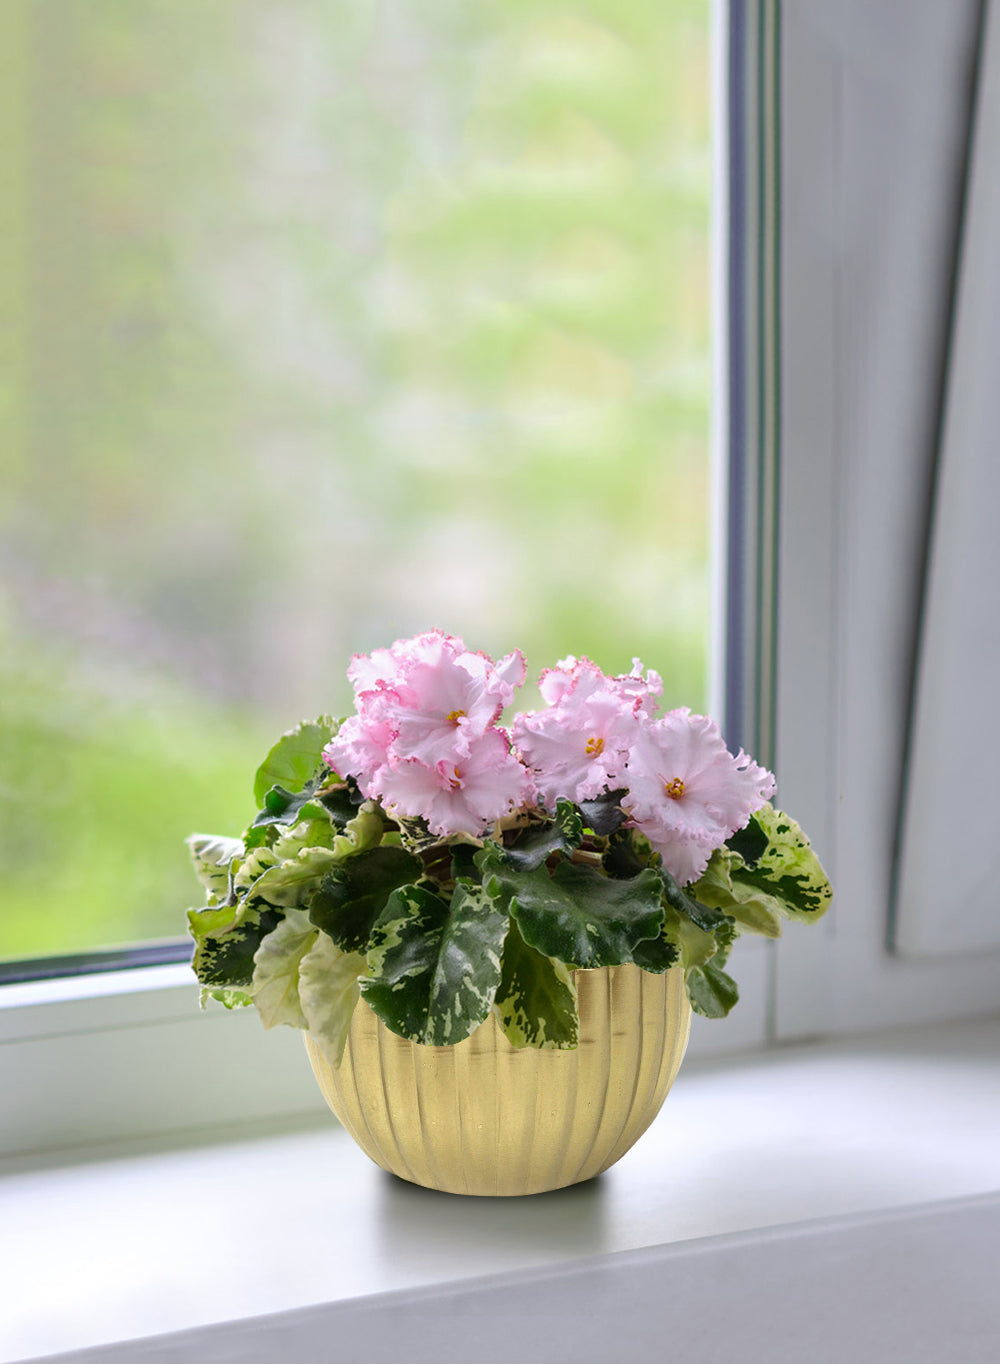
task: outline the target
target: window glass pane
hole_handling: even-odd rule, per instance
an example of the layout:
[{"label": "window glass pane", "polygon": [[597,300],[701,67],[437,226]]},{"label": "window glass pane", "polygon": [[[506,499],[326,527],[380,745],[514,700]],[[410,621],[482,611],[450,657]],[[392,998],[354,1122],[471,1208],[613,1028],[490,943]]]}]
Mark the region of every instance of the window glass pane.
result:
[{"label": "window glass pane", "polygon": [[707,630],[707,525],[709,105],[709,0],[464,5],[445,0],[386,6],[351,0],[7,0],[0,22],[4,154],[2,280],[6,316],[3,461],[0,728],[3,802],[0,958],[68,952],[176,934],[195,891],[179,842],[192,827],[235,833],[248,822],[252,771],[276,734],[303,715],[346,708],[348,655],[436,624],[493,653],[523,647],[533,673],[571,651],[621,671],[636,653],[664,674],[668,703],[703,705]]}]

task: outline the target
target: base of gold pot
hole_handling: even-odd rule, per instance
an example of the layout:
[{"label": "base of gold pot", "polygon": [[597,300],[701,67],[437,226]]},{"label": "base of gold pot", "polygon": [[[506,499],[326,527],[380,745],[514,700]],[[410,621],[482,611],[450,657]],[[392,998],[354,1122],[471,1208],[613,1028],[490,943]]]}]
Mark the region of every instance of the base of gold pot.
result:
[{"label": "base of gold pot", "polygon": [[308,1035],[306,1043],[318,1084],[332,1110],[365,1153],[382,1168],[413,1183],[445,1192],[486,1196],[515,1196],[554,1190],[592,1178],[614,1164],[635,1143],[656,1116],[677,1073],[687,1045],[691,1014],[681,969],[675,968],[658,977],[630,965],[575,973],[581,1023],[578,1048],[568,1051],[511,1047],[492,1014],[467,1040],[449,1047],[422,1047],[390,1032],[362,999],[355,1012],[342,1065],[336,1070]]}]

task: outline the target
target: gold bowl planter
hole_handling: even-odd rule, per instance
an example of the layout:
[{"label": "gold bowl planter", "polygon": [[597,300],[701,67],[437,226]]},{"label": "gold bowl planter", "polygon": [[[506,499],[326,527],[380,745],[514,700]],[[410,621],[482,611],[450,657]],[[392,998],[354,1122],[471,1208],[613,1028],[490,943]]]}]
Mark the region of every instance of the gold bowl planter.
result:
[{"label": "gold bowl planter", "polygon": [[574,972],[581,1025],[576,1050],[513,1048],[492,1015],[467,1039],[454,1046],[433,1047],[416,1044],[389,1031],[363,1000],[356,1007],[341,1068],[335,1069],[307,1034],[306,1043],[318,1084],[331,1109],[365,1153],[382,1168],[411,1182],[445,1192],[489,1196],[523,1195],[553,1190],[592,1178],[612,1165],[631,1148],[656,1116],[679,1069],[687,1045],[691,1014],[681,968],[657,976],[629,965]]}]

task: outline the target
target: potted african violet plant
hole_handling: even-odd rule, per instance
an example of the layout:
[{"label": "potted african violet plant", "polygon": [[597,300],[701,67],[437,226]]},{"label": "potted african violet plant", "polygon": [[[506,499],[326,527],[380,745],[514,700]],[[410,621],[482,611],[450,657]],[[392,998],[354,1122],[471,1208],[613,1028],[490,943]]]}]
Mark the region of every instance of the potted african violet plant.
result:
[{"label": "potted african violet plant", "polygon": [[661,679],[636,661],[630,674],[610,678],[589,660],[565,659],[540,677],[545,708],[500,723],[526,673],[519,650],[497,662],[436,630],[352,660],[357,713],[339,724],[324,716],[282,736],[255,775],[256,816],[240,839],[193,835],[187,842],[209,902],[188,914],[202,999],[256,1007],[266,1028],[285,1023],[302,1030],[321,1090],[340,1120],[373,1161],[409,1180],[455,1193],[518,1194],[556,1188],[594,1176],[625,1153],[655,1116],[684,1056],[692,1009],[715,1019],[728,1014],[739,994],[725,966],[740,933],[778,937],[784,919],[816,920],[831,901],[829,882],[797,823],[770,803],[775,779],[744,753],[730,754],[714,721],[683,708],[658,714]]}]

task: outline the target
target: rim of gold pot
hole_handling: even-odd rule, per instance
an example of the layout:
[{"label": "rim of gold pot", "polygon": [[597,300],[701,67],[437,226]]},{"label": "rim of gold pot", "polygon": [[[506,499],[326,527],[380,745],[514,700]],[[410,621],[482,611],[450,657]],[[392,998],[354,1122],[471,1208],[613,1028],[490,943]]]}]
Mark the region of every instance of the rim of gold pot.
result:
[{"label": "rim of gold pot", "polygon": [[557,1189],[592,1178],[615,1163],[638,1139],[657,1115],[684,1057],[692,1015],[680,967],[656,976],[633,965],[574,972],[580,1019],[579,1046],[571,1050],[511,1046],[493,1014],[468,1038],[455,1046],[427,1047],[391,1033],[362,999],[355,1010],[341,1067],[334,1069],[319,1046],[306,1034],[306,1044],[319,1086],[333,1112],[365,1153],[384,1169],[413,1183],[452,1193],[492,1196],[524,1195]]}]

